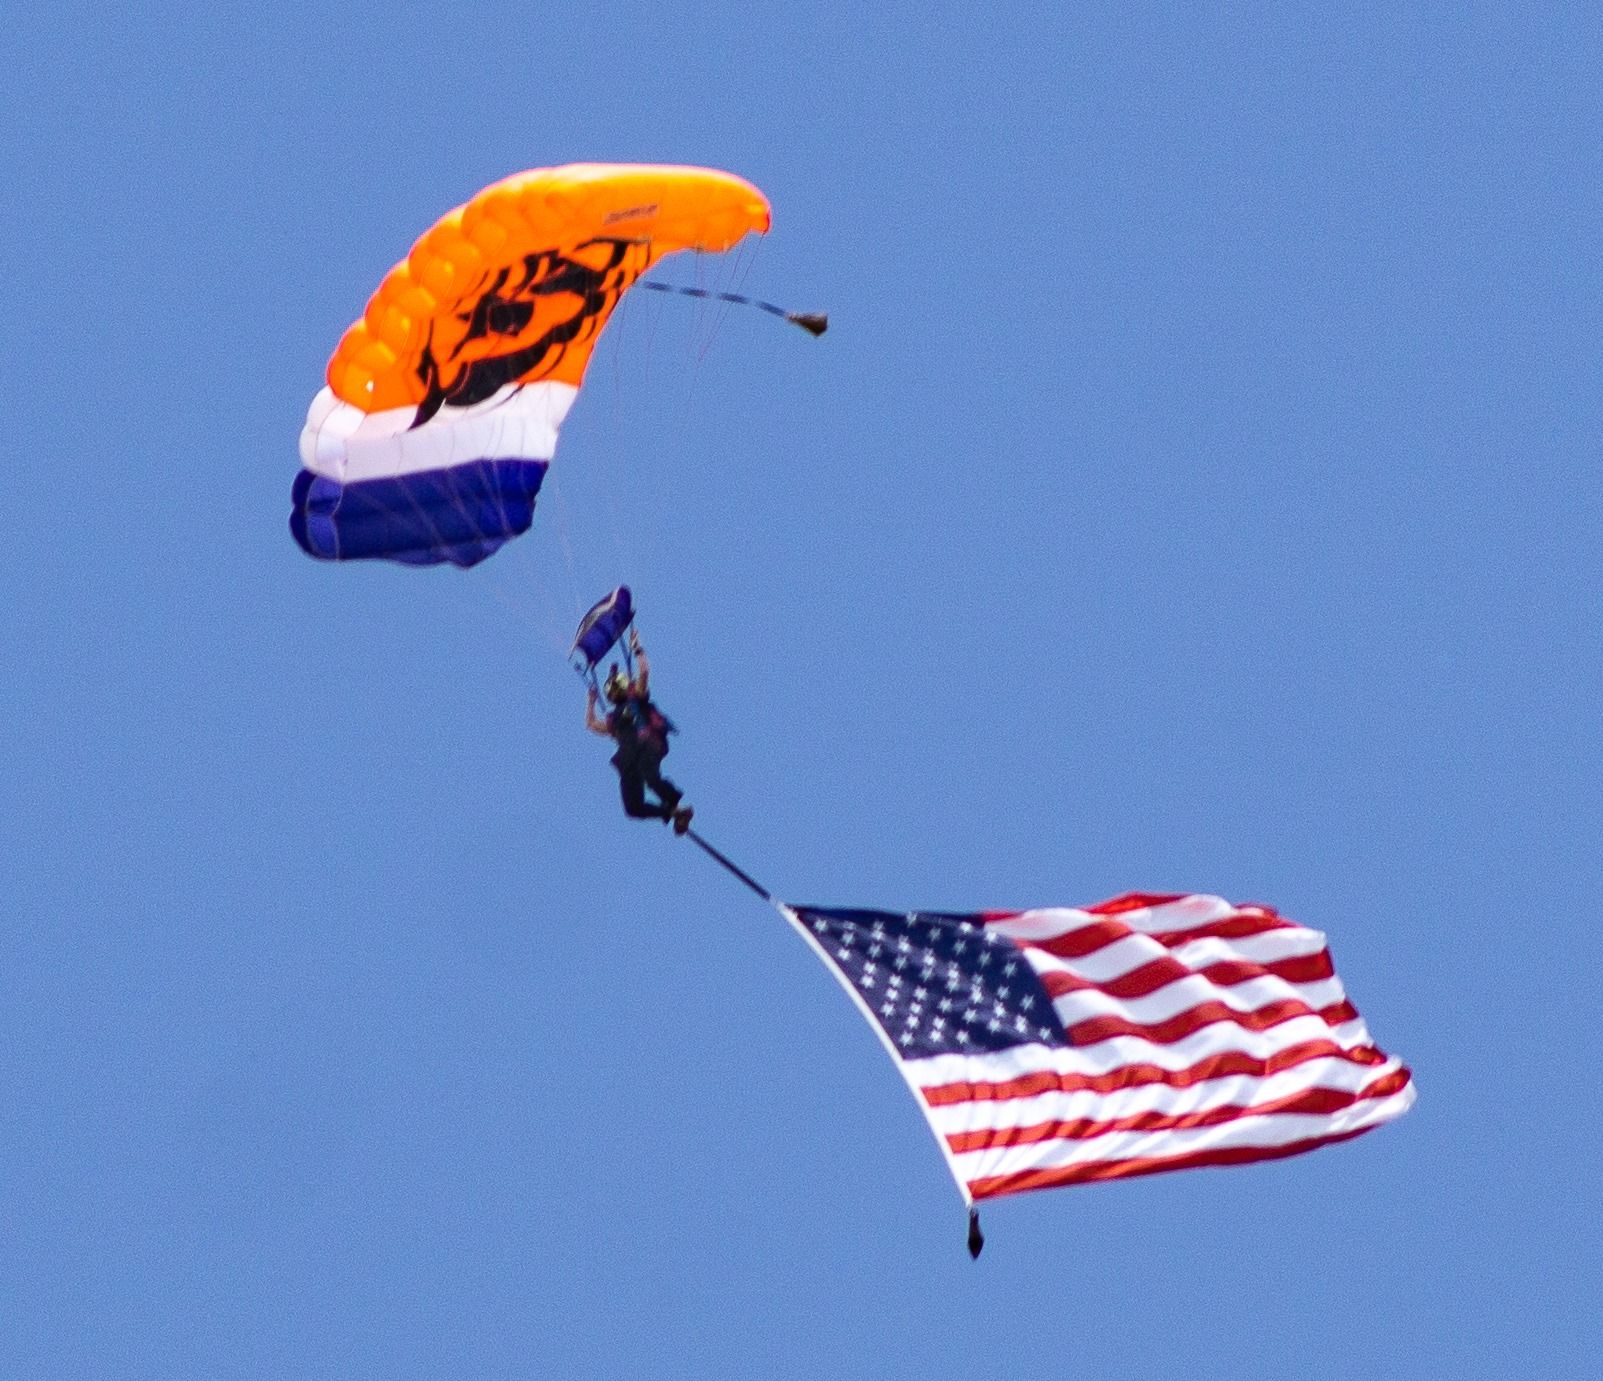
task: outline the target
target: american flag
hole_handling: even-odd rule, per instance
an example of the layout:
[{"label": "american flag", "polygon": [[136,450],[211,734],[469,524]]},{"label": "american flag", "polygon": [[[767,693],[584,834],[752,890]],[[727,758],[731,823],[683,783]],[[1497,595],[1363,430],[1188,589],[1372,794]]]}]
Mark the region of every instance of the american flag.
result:
[{"label": "american flag", "polygon": [[1358,1135],[1404,1113],[1416,1097],[1409,1070],[1376,1048],[1335,973],[1324,936],[1257,904],[1233,905],[1215,896],[1132,894],[1087,907],[962,914],[779,907],[841,981],[874,1026],[918,1099],[968,1202],[1030,1189],[1287,1156]]}]

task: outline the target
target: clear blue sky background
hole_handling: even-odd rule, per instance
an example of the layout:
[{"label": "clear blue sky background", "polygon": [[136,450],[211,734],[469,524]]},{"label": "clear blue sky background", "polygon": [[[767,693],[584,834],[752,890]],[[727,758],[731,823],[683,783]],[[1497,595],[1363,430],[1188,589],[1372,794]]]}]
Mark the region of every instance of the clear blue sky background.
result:
[{"label": "clear blue sky background", "polygon": [[[0,611],[0,1374],[22,1377],[1566,1377],[1591,1374],[1603,1343],[1597,953],[1603,754],[1599,749],[1601,24],[1590,7],[1530,4],[1109,6],[807,5],[272,5],[13,6],[0,46],[4,581]],[[951,908],[1089,902],[1128,889],[1218,891],[1321,927],[1378,1041],[1413,1064],[1421,1102],[1402,1122],[1348,1145],[1277,1164],[1025,1196],[989,1207],[987,1255],[968,1261],[959,1199],[910,1098],[848,1001],[783,924],[684,843],[626,820],[561,649],[577,609],[622,579],[636,587],[662,700],[684,730],[670,760],[712,838],[790,900]],[[531,534],[474,573],[312,563],[286,531],[298,431],[335,339],[416,233],[494,177],[570,159],[686,161],[736,169],[771,195],[775,231],[745,265],[747,290],[834,317],[828,337],[651,296],[609,326]]]}]

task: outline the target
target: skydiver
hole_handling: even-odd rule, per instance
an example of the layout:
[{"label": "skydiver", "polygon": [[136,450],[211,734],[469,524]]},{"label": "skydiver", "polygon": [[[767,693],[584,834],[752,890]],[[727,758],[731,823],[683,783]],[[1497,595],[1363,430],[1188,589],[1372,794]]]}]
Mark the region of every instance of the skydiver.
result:
[{"label": "skydiver", "polygon": [[[659,819],[672,823],[676,834],[685,834],[693,816],[693,807],[683,804],[682,792],[659,772],[673,726],[652,701],[649,694],[649,665],[636,632],[631,628],[628,638],[637,669],[632,679],[613,663],[605,684],[605,696],[611,708],[604,718],[596,714],[598,698],[593,685],[587,693],[586,726],[593,733],[612,738],[618,746],[610,762],[618,770],[623,806],[628,817],[642,819]],[[648,786],[659,799],[648,802],[645,792]]]}]

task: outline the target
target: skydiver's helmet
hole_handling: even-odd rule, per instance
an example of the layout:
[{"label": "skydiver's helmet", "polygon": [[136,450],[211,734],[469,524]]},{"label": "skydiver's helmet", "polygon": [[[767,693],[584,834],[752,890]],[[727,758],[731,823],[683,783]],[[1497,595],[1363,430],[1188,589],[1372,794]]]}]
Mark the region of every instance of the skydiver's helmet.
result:
[{"label": "skydiver's helmet", "polygon": [[626,697],[629,687],[629,681],[617,664],[613,664],[605,683],[605,694],[609,702],[613,704],[621,704]]}]

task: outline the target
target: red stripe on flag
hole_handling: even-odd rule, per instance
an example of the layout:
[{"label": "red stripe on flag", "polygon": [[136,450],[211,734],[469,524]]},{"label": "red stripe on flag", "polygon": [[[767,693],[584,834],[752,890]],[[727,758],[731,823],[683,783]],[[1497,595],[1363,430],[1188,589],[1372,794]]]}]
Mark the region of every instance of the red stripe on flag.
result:
[{"label": "red stripe on flag", "polygon": [[1164,932],[1140,932],[1168,947],[1173,948],[1196,939],[1211,938],[1231,939],[1286,929],[1304,929],[1277,917],[1257,914],[1238,914],[1220,921]]},{"label": "red stripe on flag", "polygon": [[1147,909],[1180,901],[1189,894],[1152,894],[1132,892],[1101,902],[1078,908],[1093,914],[1112,915],[1134,910]]},{"label": "red stripe on flag", "polygon": [[1223,1124],[1250,1117],[1287,1114],[1332,1115],[1365,1101],[1391,1096],[1408,1084],[1410,1075],[1407,1069],[1400,1068],[1378,1078],[1357,1093],[1316,1087],[1266,1103],[1241,1105],[1225,1104],[1186,1114],[1174,1114],[1153,1110],[1100,1121],[1093,1119],[1055,1120],[1024,1127],[989,1129],[948,1135],[947,1142],[954,1153],[1046,1142],[1086,1140],[1112,1133],[1130,1131],[1180,1131]]},{"label": "red stripe on flag", "polygon": [[1314,1016],[1331,1026],[1356,1019],[1359,1013],[1348,1002],[1342,1001],[1316,1011],[1297,999],[1283,999],[1249,1012],[1238,1012],[1218,1001],[1205,1002],[1162,1022],[1143,1024],[1112,1016],[1100,1016],[1076,1023],[1066,1029],[1069,1037],[1077,1045],[1090,1045],[1119,1036],[1132,1036],[1158,1044],[1172,1044],[1210,1025],[1225,1022],[1253,1031],[1266,1030],[1299,1017]]},{"label": "red stripe on flag", "polygon": [[1259,964],[1249,961],[1221,961],[1192,970],[1171,957],[1155,959],[1112,979],[1099,982],[1058,970],[1049,970],[1039,976],[1049,996],[1056,997],[1075,991],[1096,990],[1121,999],[1146,997],[1174,982],[1198,976],[1219,987],[1230,987],[1257,978],[1272,976],[1291,983],[1305,983],[1331,978],[1335,973],[1327,951]]},{"label": "red stripe on flag", "polygon": [[1187,929],[1155,933],[1136,931],[1116,920],[1098,921],[1053,936],[1025,938],[1009,937],[1019,947],[1038,949],[1057,957],[1070,960],[1084,957],[1120,940],[1140,936],[1171,949],[1205,938],[1233,939],[1285,929],[1298,929],[1283,920],[1256,915],[1235,915],[1227,918]]},{"label": "red stripe on flag", "polygon": [[1193,1168],[1232,1165],[1284,1158],[1357,1137],[1376,1128],[1370,1126],[1346,1132],[1274,1146],[1229,1148],[1180,1154],[1168,1157],[1152,1157],[1090,1163],[1002,1175],[969,1182],[970,1194],[976,1200],[1024,1191]]},{"label": "red stripe on flag", "polygon": [[1134,934],[1127,926],[1115,921],[1100,921],[1056,936],[1023,940],[1010,936],[1014,943],[1023,948],[1039,949],[1059,958],[1074,959],[1083,957]]},{"label": "red stripe on flag", "polygon": [[1330,979],[1336,974],[1327,948],[1317,952],[1293,956],[1260,964],[1249,960],[1217,961],[1196,971],[1211,982],[1224,987],[1233,986],[1259,976],[1270,975],[1291,983],[1307,983]]},{"label": "red stripe on flag", "polygon": [[974,1101],[1002,1101],[1052,1092],[1110,1092],[1157,1084],[1182,1089],[1208,1080],[1239,1076],[1268,1076],[1317,1058],[1339,1058],[1355,1064],[1372,1066],[1384,1063],[1387,1057],[1372,1045],[1346,1049],[1327,1039],[1303,1042],[1266,1057],[1255,1057],[1242,1052],[1226,1052],[1208,1057],[1176,1072],[1151,1063],[1130,1064],[1105,1074],[1095,1076],[1043,1071],[992,1083],[966,1081],[923,1087],[919,1091],[930,1106],[943,1106]]}]

